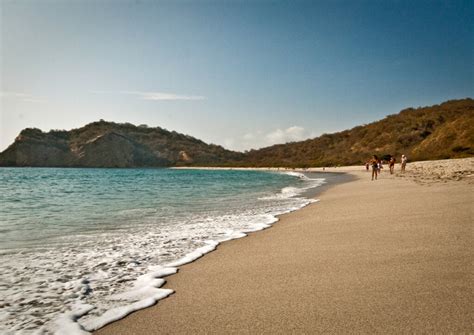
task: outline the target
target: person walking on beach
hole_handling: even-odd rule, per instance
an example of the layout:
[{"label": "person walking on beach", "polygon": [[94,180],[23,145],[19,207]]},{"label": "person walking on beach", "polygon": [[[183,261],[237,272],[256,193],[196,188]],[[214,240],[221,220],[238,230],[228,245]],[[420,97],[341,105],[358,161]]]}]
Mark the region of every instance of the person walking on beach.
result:
[{"label": "person walking on beach", "polygon": [[378,170],[378,166],[379,160],[377,156],[375,155],[373,155],[373,157],[370,161],[370,163],[372,167],[372,181],[373,181],[375,177],[375,180],[377,180]]},{"label": "person walking on beach", "polygon": [[390,175],[391,174],[395,173],[394,172],[394,167],[396,160],[394,156],[391,156],[389,162]]},{"label": "person walking on beach", "polygon": [[405,170],[407,162],[407,157],[403,154],[401,158],[401,171],[404,172],[405,172]]}]

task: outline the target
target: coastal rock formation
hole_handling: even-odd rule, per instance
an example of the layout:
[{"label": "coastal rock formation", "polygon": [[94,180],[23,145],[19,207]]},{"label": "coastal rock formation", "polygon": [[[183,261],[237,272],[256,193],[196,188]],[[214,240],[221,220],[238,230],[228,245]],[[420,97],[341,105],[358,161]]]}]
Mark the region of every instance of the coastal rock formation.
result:
[{"label": "coastal rock formation", "polygon": [[145,125],[135,126],[129,123],[121,124],[103,121],[94,122],[81,128],[65,131],[54,130],[46,133],[38,129],[29,128],[22,131],[13,144],[0,154],[0,166],[126,167],[158,167],[191,165],[195,166],[294,167],[329,166],[361,164],[373,154],[381,156],[394,155],[399,158],[403,154],[407,155],[411,161],[469,157],[474,156],[474,99],[451,100],[436,106],[418,108],[409,108],[378,121],[333,134],[324,134],[319,137],[302,141],[276,145],[243,153],[226,150],[220,146],[205,143],[193,137],[157,127],[152,128]]},{"label": "coastal rock formation", "polygon": [[193,162],[192,158],[185,152],[187,151],[180,151],[179,154],[179,160],[182,161],[186,162],[191,163]]},{"label": "coastal rock formation", "polygon": [[70,131],[52,131],[45,133],[38,129],[29,128],[22,131],[13,144],[0,154],[0,166],[94,167],[161,167],[183,165],[194,163],[201,165],[218,165],[230,161],[238,162],[242,159],[243,154],[226,150],[220,146],[206,143],[190,136],[168,131],[158,127],[152,128],[142,125],[138,127],[131,124],[121,124],[103,121],[98,121]]}]

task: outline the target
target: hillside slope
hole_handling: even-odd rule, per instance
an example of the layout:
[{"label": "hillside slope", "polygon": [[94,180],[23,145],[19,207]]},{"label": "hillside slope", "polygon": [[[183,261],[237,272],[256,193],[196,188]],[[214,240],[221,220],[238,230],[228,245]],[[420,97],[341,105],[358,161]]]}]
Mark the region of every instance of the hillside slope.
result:
[{"label": "hillside slope", "polygon": [[220,146],[206,143],[190,136],[168,131],[159,127],[135,126],[128,123],[123,124],[101,121],[92,123],[80,128],[67,131],[52,131],[45,133],[38,129],[30,128],[23,130],[12,145],[0,154],[0,166],[128,167],[201,166],[229,166],[264,167],[279,166],[294,167],[327,166],[361,164],[374,154],[382,156],[406,154],[410,160],[421,160],[468,157],[474,155],[474,99],[465,99],[448,101],[439,105],[414,109],[408,108],[395,115],[391,115],[379,121],[333,134],[325,134],[319,137],[303,141],[276,145],[243,153],[229,151]]},{"label": "hillside slope", "polygon": [[410,160],[421,160],[466,157],[474,155],[474,100],[469,98],[460,100],[453,100],[437,105],[415,109],[411,108],[406,109],[395,115],[391,115],[379,121],[333,134],[325,134],[319,137],[303,141],[271,146],[257,150],[251,150],[247,155],[245,161],[247,166],[288,166],[293,167],[346,165],[359,164],[364,162],[374,154],[382,156],[387,155],[394,155],[398,158],[403,154],[407,155]]},{"label": "hillside slope", "polygon": [[0,154],[0,166],[52,166],[75,167],[159,167],[194,164],[199,165],[218,165],[228,161],[238,162],[242,159],[243,154],[226,150],[220,146],[209,144],[190,136],[168,131],[159,127],[151,128],[129,124],[119,124],[111,122],[100,121],[91,123],[83,127],[69,131],[52,131],[45,133],[38,129],[29,128],[22,131],[13,144]]}]

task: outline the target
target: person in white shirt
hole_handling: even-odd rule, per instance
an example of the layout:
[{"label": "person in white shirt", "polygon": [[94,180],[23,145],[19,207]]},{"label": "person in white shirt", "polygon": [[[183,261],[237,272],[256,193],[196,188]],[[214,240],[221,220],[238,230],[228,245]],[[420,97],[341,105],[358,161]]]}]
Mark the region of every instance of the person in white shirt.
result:
[{"label": "person in white shirt", "polygon": [[407,157],[403,154],[401,158],[401,171],[404,172],[406,167],[407,161]]}]

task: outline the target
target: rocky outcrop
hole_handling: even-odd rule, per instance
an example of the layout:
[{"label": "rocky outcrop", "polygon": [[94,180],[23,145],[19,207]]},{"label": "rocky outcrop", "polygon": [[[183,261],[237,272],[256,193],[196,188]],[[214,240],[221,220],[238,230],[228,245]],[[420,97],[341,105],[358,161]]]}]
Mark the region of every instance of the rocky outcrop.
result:
[{"label": "rocky outcrop", "polygon": [[0,154],[0,166],[33,166],[56,167],[160,167],[195,164],[204,165],[222,165],[230,161],[238,161],[243,158],[243,154],[226,150],[219,146],[205,143],[190,136],[168,131],[161,128],[149,128],[143,125],[138,127],[130,124],[119,124],[111,122],[99,121],[71,131],[52,131],[45,133],[38,129],[29,128],[22,131],[13,144]]},{"label": "rocky outcrop", "polygon": [[20,133],[13,144],[0,154],[0,166],[70,166],[73,159],[66,140],[59,137],[51,136],[42,132],[41,130],[33,128],[27,128]]},{"label": "rocky outcrop", "polygon": [[103,135],[100,135],[84,144],[78,148],[77,153],[78,160],[76,165],[83,166],[110,167],[154,166],[166,166],[171,164],[170,160],[155,156],[149,148],[122,135],[114,132],[110,132]]}]

